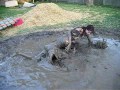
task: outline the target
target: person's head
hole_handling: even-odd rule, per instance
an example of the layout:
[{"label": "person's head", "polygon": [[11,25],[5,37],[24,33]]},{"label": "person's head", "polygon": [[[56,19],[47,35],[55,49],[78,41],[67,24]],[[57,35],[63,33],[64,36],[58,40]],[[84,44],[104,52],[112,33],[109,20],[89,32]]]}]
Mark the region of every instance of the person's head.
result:
[{"label": "person's head", "polygon": [[85,32],[87,35],[94,34],[95,34],[94,30],[94,26],[92,25],[88,25],[86,28]]},{"label": "person's head", "polygon": [[82,26],[84,27],[76,27],[75,30],[79,31],[80,36],[90,35],[91,34],[95,34],[94,30],[94,26],[93,25],[89,25],[86,27]]}]

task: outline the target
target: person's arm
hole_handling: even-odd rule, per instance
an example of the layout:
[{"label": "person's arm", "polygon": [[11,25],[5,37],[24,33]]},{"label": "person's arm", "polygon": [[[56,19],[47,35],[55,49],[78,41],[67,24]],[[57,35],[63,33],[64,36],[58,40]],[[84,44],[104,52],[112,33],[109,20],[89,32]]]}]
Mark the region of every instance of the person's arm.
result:
[{"label": "person's arm", "polygon": [[86,35],[86,36],[88,40],[88,46],[92,46],[93,44],[92,40],[90,35]]},{"label": "person's arm", "polygon": [[65,49],[68,53],[71,47],[71,32],[72,31],[68,32],[68,43],[69,43],[67,47]]},{"label": "person's arm", "polygon": [[46,55],[46,51],[44,50],[36,56],[35,55],[35,60],[36,58],[37,62],[41,61],[42,57]]}]

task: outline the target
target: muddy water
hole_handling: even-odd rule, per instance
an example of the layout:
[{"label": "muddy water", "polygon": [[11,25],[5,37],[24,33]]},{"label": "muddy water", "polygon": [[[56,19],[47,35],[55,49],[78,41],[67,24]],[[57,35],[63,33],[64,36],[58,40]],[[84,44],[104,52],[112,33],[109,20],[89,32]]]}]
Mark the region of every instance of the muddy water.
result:
[{"label": "muddy water", "polygon": [[[30,34],[25,36],[14,37],[8,40],[6,40],[0,43],[0,90],[78,90],[82,89],[87,90],[120,90],[120,42],[117,40],[106,38],[105,39],[107,42],[108,46],[106,49],[102,49],[88,48],[85,43],[81,43],[81,46],[76,54],[74,54],[70,53],[69,57],[67,59],[63,59],[66,67],[62,68],[55,66],[52,65],[47,62],[46,59],[38,63],[35,59],[33,59],[36,55],[40,53],[45,45],[55,40],[55,38],[60,36],[64,33],[56,32],[58,33],[48,32],[43,32],[42,35],[39,31],[39,33]],[[20,55],[21,54],[21,53],[30,57],[31,58],[27,58]],[[101,38],[96,37],[98,38],[94,38],[94,40],[100,40]],[[16,52],[20,54],[15,55]]]}]

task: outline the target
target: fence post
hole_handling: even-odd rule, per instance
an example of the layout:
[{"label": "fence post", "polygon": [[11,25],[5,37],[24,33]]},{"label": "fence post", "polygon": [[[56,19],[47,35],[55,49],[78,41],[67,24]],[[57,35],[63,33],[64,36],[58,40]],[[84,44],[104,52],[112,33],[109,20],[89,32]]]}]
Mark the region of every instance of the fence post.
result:
[{"label": "fence post", "polygon": [[85,0],[85,4],[89,6],[90,6],[94,5],[93,1],[94,3],[94,0]]}]

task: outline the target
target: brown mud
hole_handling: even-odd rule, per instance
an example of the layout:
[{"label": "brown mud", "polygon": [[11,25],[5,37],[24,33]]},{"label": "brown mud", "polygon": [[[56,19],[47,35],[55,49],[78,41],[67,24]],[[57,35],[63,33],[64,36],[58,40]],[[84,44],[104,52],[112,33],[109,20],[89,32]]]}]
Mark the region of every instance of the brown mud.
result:
[{"label": "brown mud", "polygon": [[[101,35],[93,38],[95,40],[99,40],[103,38],[107,41],[108,47],[105,49],[98,49],[92,48],[87,46],[87,43],[85,38],[81,39],[81,44],[79,48],[76,53],[77,54],[70,53],[69,55],[66,59],[62,60],[66,67],[62,67],[52,65],[45,59],[39,62],[33,58],[40,53],[43,49],[44,45],[48,44],[54,41],[61,36],[67,32],[59,31],[44,31],[42,32],[32,33],[27,35],[23,35],[14,37],[11,38],[0,42],[0,90],[120,90],[120,42],[119,37],[112,33],[104,32],[104,33],[109,36],[101,36],[102,34],[101,32],[97,32]],[[27,58],[19,54],[22,54],[30,57],[31,58]],[[19,53],[18,56],[14,54]],[[112,37],[117,37],[114,39]]]}]

